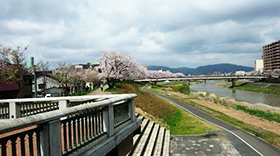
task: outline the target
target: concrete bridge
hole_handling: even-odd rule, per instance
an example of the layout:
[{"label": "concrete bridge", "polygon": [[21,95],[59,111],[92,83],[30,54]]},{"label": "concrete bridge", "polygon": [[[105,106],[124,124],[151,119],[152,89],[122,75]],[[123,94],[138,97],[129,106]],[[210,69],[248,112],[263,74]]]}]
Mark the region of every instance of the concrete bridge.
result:
[{"label": "concrete bridge", "polygon": [[140,132],[142,119],[136,118],[134,112],[134,100],[135,94],[118,94],[114,95],[99,95],[71,97],[35,98],[0,100],[0,149],[1,156],[10,155],[53,155],[57,156],[68,155],[126,155],[133,147],[133,136]]},{"label": "concrete bridge", "polygon": [[194,80],[204,80],[206,83],[206,80],[225,80],[225,79],[232,82],[232,87],[236,86],[235,85],[235,81],[239,79],[244,79],[257,80],[266,79],[269,77],[261,75],[257,76],[238,76],[234,75],[228,76],[205,76],[201,75],[199,76],[182,77],[180,78],[168,78],[152,79],[148,79],[134,80],[137,82],[154,82],[154,83],[158,82],[162,82],[167,80],[170,81],[189,81],[187,82]]}]

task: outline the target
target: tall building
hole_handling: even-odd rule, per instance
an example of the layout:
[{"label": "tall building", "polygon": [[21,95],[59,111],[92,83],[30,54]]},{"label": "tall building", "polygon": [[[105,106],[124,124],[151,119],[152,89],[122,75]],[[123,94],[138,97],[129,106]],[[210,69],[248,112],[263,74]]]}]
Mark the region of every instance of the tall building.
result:
[{"label": "tall building", "polygon": [[260,73],[264,72],[263,71],[264,66],[263,59],[256,59],[258,60],[254,60],[254,70]]},{"label": "tall building", "polygon": [[264,73],[269,73],[269,72],[274,70],[275,69],[280,69],[280,40],[273,42],[267,45],[264,45],[262,51],[263,49],[262,57],[264,65]]}]

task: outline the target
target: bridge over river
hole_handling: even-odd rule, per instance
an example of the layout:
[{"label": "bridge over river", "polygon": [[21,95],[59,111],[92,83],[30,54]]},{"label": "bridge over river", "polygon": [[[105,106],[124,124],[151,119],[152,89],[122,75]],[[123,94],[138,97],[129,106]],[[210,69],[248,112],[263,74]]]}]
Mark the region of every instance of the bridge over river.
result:
[{"label": "bridge over river", "polygon": [[232,87],[236,86],[235,85],[235,81],[239,79],[259,80],[260,80],[269,78],[267,76],[259,75],[250,76],[246,75],[244,76],[232,75],[230,76],[192,76],[188,77],[172,78],[167,78],[151,79],[147,79],[133,80],[136,82],[160,82],[168,80],[169,81],[183,81],[200,80],[205,80],[203,81],[210,80],[225,80],[225,79],[232,82]]}]

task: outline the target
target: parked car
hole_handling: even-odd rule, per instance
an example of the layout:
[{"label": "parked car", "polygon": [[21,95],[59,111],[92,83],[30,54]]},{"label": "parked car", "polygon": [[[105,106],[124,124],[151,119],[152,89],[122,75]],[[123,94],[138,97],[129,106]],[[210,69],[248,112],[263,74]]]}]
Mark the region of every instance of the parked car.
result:
[{"label": "parked car", "polygon": [[45,97],[46,98],[52,97],[51,94],[46,94]]}]

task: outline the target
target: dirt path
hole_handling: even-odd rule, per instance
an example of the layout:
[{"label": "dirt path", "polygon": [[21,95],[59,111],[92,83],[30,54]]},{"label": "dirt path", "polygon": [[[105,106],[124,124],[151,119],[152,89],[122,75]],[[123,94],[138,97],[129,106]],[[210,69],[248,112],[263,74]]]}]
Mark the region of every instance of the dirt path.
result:
[{"label": "dirt path", "polygon": [[[280,124],[276,122],[272,121],[269,121],[262,118],[251,115],[248,114],[241,111],[236,110],[232,108],[210,102],[204,100],[194,99],[188,99],[198,104],[212,109],[220,112],[227,115],[228,116],[244,122],[245,123],[249,124],[274,133],[280,135],[280,130],[279,132],[280,126]],[[170,91],[166,91],[170,94],[177,96],[181,98],[189,98],[190,96],[181,93]]]}]

